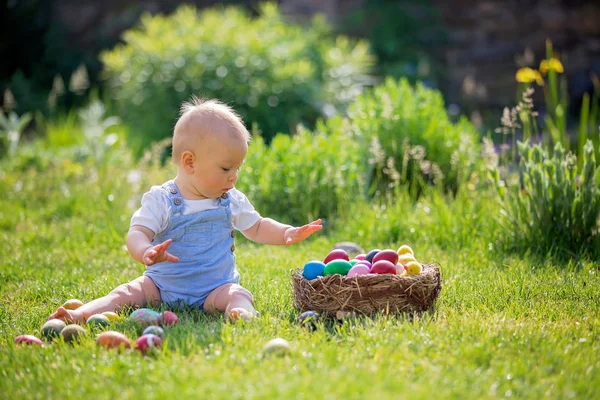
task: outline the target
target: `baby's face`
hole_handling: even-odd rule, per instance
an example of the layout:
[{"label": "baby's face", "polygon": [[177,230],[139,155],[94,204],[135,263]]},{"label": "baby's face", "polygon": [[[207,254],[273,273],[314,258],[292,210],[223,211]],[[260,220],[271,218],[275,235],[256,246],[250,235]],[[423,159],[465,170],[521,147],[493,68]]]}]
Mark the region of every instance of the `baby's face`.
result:
[{"label": "baby's face", "polygon": [[196,156],[194,170],[190,177],[190,182],[199,198],[215,198],[219,197],[224,193],[232,189],[237,181],[239,169],[243,162],[248,149],[247,144],[242,138],[222,135],[217,135],[205,138],[195,151]]}]

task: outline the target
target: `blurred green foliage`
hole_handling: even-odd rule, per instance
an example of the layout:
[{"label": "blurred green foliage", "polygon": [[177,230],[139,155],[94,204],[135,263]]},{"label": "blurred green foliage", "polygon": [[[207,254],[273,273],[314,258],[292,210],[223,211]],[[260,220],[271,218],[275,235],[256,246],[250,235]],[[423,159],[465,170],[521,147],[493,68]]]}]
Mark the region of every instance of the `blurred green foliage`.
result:
[{"label": "blurred green foliage", "polygon": [[565,150],[560,141],[555,144],[554,151],[550,152],[541,144],[532,145],[527,141],[518,143],[518,150],[520,171],[518,176],[504,173],[501,168],[493,168],[490,174],[496,188],[501,205],[500,218],[502,225],[504,239],[508,247],[526,249],[542,255],[550,254],[566,258],[587,254],[596,259],[600,256],[600,172],[595,157],[595,149],[592,141],[588,140],[584,147],[581,175],[577,173],[577,156]]},{"label": "blurred green foliage", "polygon": [[31,111],[38,111],[48,115],[53,108],[69,109],[74,106],[80,106],[84,101],[80,91],[64,91],[59,99],[48,97],[57,79],[69,81],[69,79],[77,69],[85,68],[86,78],[94,82],[102,66],[93,53],[76,48],[70,43],[67,30],[58,22],[52,20],[55,0],[21,0],[7,2],[5,13],[0,21],[0,61],[0,94],[8,90],[16,103],[9,104],[2,100],[3,109],[12,109],[19,114]]},{"label": "blurred green foliage", "polygon": [[361,37],[369,41],[378,60],[375,71],[378,76],[384,77],[389,76],[397,78],[404,77],[414,83],[418,80],[426,81],[429,86],[439,87],[441,79],[444,77],[443,54],[442,46],[446,43],[447,38],[439,8],[430,1],[415,2],[411,0],[371,0],[351,13],[338,24],[337,30],[348,35]]},{"label": "blurred green foliage", "polygon": [[348,212],[347,205],[355,201],[365,201],[375,197],[394,199],[398,188],[406,188],[414,200],[429,186],[436,186],[441,189],[454,191],[480,169],[478,137],[474,127],[465,119],[455,125],[449,121],[440,92],[420,85],[412,86],[406,80],[396,81],[389,79],[386,83],[359,96],[349,107],[349,117],[336,116],[318,124],[314,132],[301,130],[294,136],[278,135],[268,147],[260,137],[253,139],[244,167],[244,173],[238,184],[259,207],[297,224],[310,218],[340,216]]},{"label": "blurred green foliage", "polygon": [[359,150],[360,142],[348,134],[348,127],[346,122],[335,129],[330,129],[325,133],[317,129],[315,133],[301,129],[293,137],[283,134],[277,135],[268,147],[260,136],[253,138],[237,187],[246,193],[258,210],[280,218],[290,223],[306,223],[306,219],[329,218],[343,214],[347,205],[363,195],[363,183],[367,160],[362,158]]},{"label": "blurred green foliage", "polygon": [[348,109],[348,118],[354,134],[362,138],[363,157],[372,159],[372,164],[367,177],[367,184],[373,192],[385,193],[389,188],[399,185],[410,185],[413,196],[418,196],[425,184],[433,184],[452,191],[479,169],[477,161],[479,157],[479,137],[477,131],[467,119],[463,118],[456,123],[451,121],[445,108],[442,95],[439,91],[427,88],[420,82],[413,86],[405,78],[398,81],[388,78],[385,83],[370,90],[356,99]]},{"label": "blurred green foliage", "polygon": [[265,3],[260,8],[259,16],[253,18],[240,8],[234,7],[207,9],[200,13],[192,6],[182,6],[169,16],[143,16],[139,27],[125,32],[123,36],[124,43],[101,55],[113,93],[119,105],[120,112],[132,127],[132,144],[141,149],[151,142],[170,136],[180,104],[192,94],[212,98],[218,98],[234,107],[249,125],[256,123],[267,143],[278,132],[293,132],[298,122],[310,126],[320,117],[344,110],[347,104],[370,82],[369,73],[374,60],[366,42],[355,42],[342,37],[333,38],[331,29],[324,19],[316,18],[307,28],[287,23],[274,3]]}]

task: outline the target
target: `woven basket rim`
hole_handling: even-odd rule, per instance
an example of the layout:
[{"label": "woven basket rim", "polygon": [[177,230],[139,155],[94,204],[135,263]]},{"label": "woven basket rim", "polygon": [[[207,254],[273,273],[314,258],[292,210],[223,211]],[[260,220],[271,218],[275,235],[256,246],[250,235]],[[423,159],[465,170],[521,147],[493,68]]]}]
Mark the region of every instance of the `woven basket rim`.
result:
[{"label": "woven basket rim", "polygon": [[299,268],[292,271],[293,299],[294,307],[301,311],[311,310],[334,316],[339,311],[350,311],[370,315],[378,313],[413,312],[427,311],[432,309],[441,289],[441,274],[438,266],[433,264],[423,264],[423,270],[421,274],[404,276],[389,274],[371,274],[349,277],[336,274],[319,277],[312,280],[306,280],[302,274],[303,270]]}]

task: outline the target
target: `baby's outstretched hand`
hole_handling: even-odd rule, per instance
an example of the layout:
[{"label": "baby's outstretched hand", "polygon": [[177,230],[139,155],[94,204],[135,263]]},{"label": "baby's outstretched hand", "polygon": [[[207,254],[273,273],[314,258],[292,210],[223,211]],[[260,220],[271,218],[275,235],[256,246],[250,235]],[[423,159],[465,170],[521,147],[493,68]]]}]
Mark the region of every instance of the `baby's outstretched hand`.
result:
[{"label": "baby's outstretched hand", "polygon": [[167,261],[171,262],[175,262],[179,261],[179,258],[165,251],[172,242],[172,239],[169,239],[164,242],[160,244],[151,247],[147,249],[144,253],[143,258],[143,262],[146,266],[150,266],[159,262]]},{"label": "baby's outstretched hand", "polygon": [[308,224],[301,227],[295,227],[289,228],[284,232],[285,244],[288,245],[300,242],[304,240],[314,233],[322,229],[321,219],[311,222]]}]

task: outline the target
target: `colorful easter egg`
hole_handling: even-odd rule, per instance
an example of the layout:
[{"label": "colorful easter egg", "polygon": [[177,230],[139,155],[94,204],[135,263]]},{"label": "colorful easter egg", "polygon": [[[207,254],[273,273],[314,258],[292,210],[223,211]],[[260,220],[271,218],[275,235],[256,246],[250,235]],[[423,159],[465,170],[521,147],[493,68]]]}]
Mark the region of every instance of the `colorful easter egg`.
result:
[{"label": "colorful easter egg", "polygon": [[59,336],[61,331],[66,325],[65,321],[58,319],[51,319],[46,321],[42,327],[41,331],[42,337],[47,339],[51,339]]},{"label": "colorful easter egg", "polygon": [[263,350],[263,354],[266,355],[283,356],[289,354],[290,350],[289,342],[284,339],[280,338],[274,338],[265,344]]},{"label": "colorful easter egg", "polygon": [[396,274],[399,275],[406,275],[406,271],[405,266],[401,263],[397,263],[396,266]]},{"label": "colorful easter egg", "polygon": [[373,266],[372,265],[369,261],[364,260],[360,260],[354,265],[362,264],[366,265],[369,269]]},{"label": "colorful easter egg", "polygon": [[102,312],[102,315],[106,316],[110,322],[114,322],[119,320],[120,318],[120,317],[117,313],[109,311],[105,311],[107,312]]},{"label": "colorful easter egg", "polygon": [[96,343],[100,346],[109,349],[117,348],[128,349],[131,347],[131,343],[129,339],[123,334],[119,332],[113,331],[106,331],[99,334],[96,339]]},{"label": "colorful easter egg", "polygon": [[334,260],[344,260],[349,261],[349,256],[345,250],[341,249],[335,249],[330,252],[329,253],[324,260],[324,264],[327,264]]},{"label": "colorful easter egg", "polygon": [[325,264],[318,260],[308,261],[304,266],[303,271],[303,275],[307,280],[311,280],[324,275]]},{"label": "colorful easter egg", "polygon": [[404,253],[398,257],[398,262],[404,265],[405,265],[409,262],[414,261],[416,261],[415,256],[409,253]]},{"label": "colorful easter egg", "polygon": [[87,335],[87,331],[79,325],[75,324],[71,324],[66,326],[61,330],[61,335],[66,343],[71,343]]},{"label": "colorful easter egg", "polygon": [[406,264],[405,268],[408,275],[416,275],[421,273],[422,271],[422,265],[417,261],[411,261]]},{"label": "colorful easter egg", "polygon": [[360,260],[353,259],[349,261],[352,266],[353,266]]},{"label": "colorful easter egg", "polygon": [[84,303],[80,300],[76,299],[69,299],[71,300],[67,300],[63,305],[64,308],[68,310],[74,310],[82,306],[83,304]]},{"label": "colorful easter egg", "polygon": [[378,252],[373,258],[372,262],[373,264],[380,260],[386,260],[390,262],[395,265],[397,262],[399,257],[397,252],[394,250],[390,249],[386,249]]},{"label": "colorful easter egg", "polygon": [[178,322],[178,316],[173,312],[169,311],[165,311],[160,314],[159,318],[159,322],[161,326],[173,326],[177,324]]},{"label": "colorful easter egg", "polygon": [[359,275],[365,275],[370,273],[370,269],[367,265],[360,263],[362,264],[355,264],[349,271],[347,275],[349,277],[351,277]]},{"label": "colorful easter egg", "polygon": [[412,254],[414,257],[414,252],[410,246],[406,245],[403,245],[398,248],[397,253],[398,255],[407,254]]},{"label": "colorful easter egg", "polygon": [[153,349],[162,347],[163,341],[159,336],[152,334],[144,334],[136,340],[136,349],[144,354]]},{"label": "colorful easter egg", "polygon": [[299,324],[312,330],[315,330],[317,327],[317,323],[319,319],[319,315],[317,312],[313,311],[306,311],[302,313],[301,313],[297,319],[297,321]]},{"label": "colorful easter egg", "polygon": [[134,311],[130,314],[130,320],[134,321],[137,325],[143,329],[151,325],[159,325],[160,319],[160,314],[152,309],[145,308],[141,308]]},{"label": "colorful easter egg", "polygon": [[164,337],[164,331],[161,327],[153,325],[146,327],[143,332],[142,335],[149,334],[153,334],[162,338]]},{"label": "colorful easter egg", "polygon": [[380,260],[372,265],[371,270],[370,272],[376,274],[396,274],[396,266],[390,262],[386,260]]},{"label": "colorful easter egg", "polygon": [[361,254],[363,253],[356,255],[354,258],[358,260],[365,260],[366,258],[366,254]]},{"label": "colorful easter egg", "polygon": [[370,251],[369,251],[364,259],[371,263],[374,261],[372,261],[374,257],[380,250],[381,249],[374,249]]},{"label": "colorful easter egg", "polygon": [[95,314],[90,316],[87,320],[87,324],[91,327],[105,327],[111,324],[109,320],[108,317],[102,314]]},{"label": "colorful easter egg", "polygon": [[15,343],[21,345],[43,345],[43,341],[38,338],[32,335],[20,335],[15,338]]},{"label": "colorful easter egg", "polygon": [[325,265],[324,274],[326,276],[334,274],[346,275],[352,267],[349,261],[345,260],[334,260]]}]

